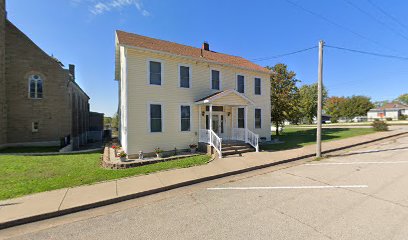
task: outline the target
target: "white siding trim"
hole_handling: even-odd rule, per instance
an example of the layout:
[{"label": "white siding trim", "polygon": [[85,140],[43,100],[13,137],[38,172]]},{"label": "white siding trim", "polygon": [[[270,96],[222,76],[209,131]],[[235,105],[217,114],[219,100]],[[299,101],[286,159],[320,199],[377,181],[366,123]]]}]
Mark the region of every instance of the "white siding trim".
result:
[{"label": "white siding trim", "polygon": [[[160,134],[164,133],[165,129],[164,110],[164,104],[162,102],[158,102],[150,101],[148,102],[147,103],[147,119],[148,127],[147,132],[150,134]],[[161,105],[161,125],[162,127],[161,132],[151,132],[150,111],[150,105]]]},{"label": "white siding trim", "polygon": [[[146,60],[147,74],[147,85],[151,86],[155,86],[159,87],[164,85],[164,79],[165,79],[164,75],[165,61],[160,59],[151,58],[147,58]],[[161,63],[161,83],[160,85],[150,84],[150,61],[159,62]]]},{"label": "white siding trim", "polygon": [[[178,64],[178,78],[179,82],[178,83],[178,87],[181,89],[191,89],[192,87],[192,65],[188,64]],[[181,66],[188,67],[189,67],[189,88],[181,87],[181,75],[180,68]]]}]

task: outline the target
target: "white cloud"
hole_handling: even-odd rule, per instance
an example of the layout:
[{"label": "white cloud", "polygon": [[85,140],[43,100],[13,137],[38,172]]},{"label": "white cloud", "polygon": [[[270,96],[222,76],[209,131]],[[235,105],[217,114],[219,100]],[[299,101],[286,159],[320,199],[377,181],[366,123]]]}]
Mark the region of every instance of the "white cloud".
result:
[{"label": "white cloud", "polygon": [[[150,16],[150,12],[148,12],[145,8],[144,10],[143,4],[141,0],[101,0],[97,1],[93,0],[89,0],[87,1],[91,3],[90,11],[92,14],[97,15],[117,9],[119,10],[125,8],[123,7],[128,7],[135,6],[138,11],[139,12],[144,16]],[[77,3],[79,2],[83,2],[83,0],[70,0]]]}]

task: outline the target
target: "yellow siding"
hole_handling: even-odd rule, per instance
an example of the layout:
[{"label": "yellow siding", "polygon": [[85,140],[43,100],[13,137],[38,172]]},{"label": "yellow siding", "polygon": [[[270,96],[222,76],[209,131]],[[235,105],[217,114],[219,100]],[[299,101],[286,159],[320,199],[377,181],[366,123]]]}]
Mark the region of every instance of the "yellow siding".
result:
[{"label": "yellow siding", "polygon": [[[270,84],[268,74],[246,71],[241,69],[194,61],[180,57],[176,57],[132,49],[127,49],[127,97],[127,137],[128,143],[127,150],[129,154],[136,154],[140,151],[147,152],[152,152],[156,146],[164,150],[171,150],[175,148],[184,149],[190,144],[198,142],[198,118],[202,115],[198,111],[198,106],[194,102],[217,91],[210,89],[210,69],[215,69],[221,71],[221,90],[235,89],[236,81],[236,74],[245,75],[246,96],[254,102],[257,107],[262,108],[262,129],[254,129],[254,107],[249,107],[248,120],[248,128],[261,136],[270,139]],[[161,103],[163,112],[163,133],[150,133],[148,113],[148,103]],[[148,85],[148,67],[147,63],[149,59],[157,59],[163,61],[163,73],[161,86]],[[192,123],[190,132],[180,132],[180,105],[190,104],[192,111]],[[179,79],[178,74],[179,64],[188,64],[191,68],[191,85],[189,89],[179,88]],[[254,95],[254,76],[262,78],[262,96]],[[230,95],[223,104],[242,102],[240,98]],[[228,125],[234,124],[233,114],[226,119]],[[205,126],[205,117],[201,117],[202,126]],[[201,111],[205,111],[205,106],[201,106]],[[227,107],[224,111],[231,111]]]}]

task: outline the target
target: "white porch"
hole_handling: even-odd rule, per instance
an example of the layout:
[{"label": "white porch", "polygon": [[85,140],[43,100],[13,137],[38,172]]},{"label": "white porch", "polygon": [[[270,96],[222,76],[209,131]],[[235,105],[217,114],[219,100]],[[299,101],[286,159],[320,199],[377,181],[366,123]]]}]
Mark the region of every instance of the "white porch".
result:
[{"label": "white porch", "polygon": [[220,158],[222,158],[222,146],[223,142],[232,141],[238,141],[249,144],[258,152],[259,150],[259,136],[248,129],[248,107],[254,105],[252,101],[243,95],[234,90],[226,90],[206,97],[195,102],[198,106],[198,122],[199,128],[198,135],[199,142],[206,143],[212,146],[218,153]]}]

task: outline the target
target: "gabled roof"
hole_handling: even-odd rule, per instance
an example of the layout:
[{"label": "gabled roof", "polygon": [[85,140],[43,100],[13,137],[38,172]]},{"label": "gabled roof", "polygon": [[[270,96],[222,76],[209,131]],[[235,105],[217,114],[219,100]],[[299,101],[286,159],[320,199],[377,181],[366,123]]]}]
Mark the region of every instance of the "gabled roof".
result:
[{"label": "gabled roof", "polygon": [[389,109],[408,109],[408,106],[398,102],[391,102],[393,103],[388,103],[383,105],[380,109],[384,110]]},{"label": "gabled roof", "polygon": [[216,100],[229,95],[232,94],[236,95],[241,98],[245,101],[252,105],[255,105],[253,101],[245,96],[245,95],[240,93],[233,89],[227,89],[229,90],[220,91],[213,94],[207,96],[196,101],[194,102],[197,104],[204,104],[211,103]]},{"label": "gabled roof", "polygon": [[197,60],[214,62],[233,66],[259,72],[269,73],[269,70],[261,66],[251,62],[241,57],[235,56],[219,53],[212,51],[202,50],[201,48],[197,48],[176,43],[152,38],[148,37],[117,30],[116,32],[117,40],[119,45],[141,48],[151,50],[189,57],[197,59]]}]

